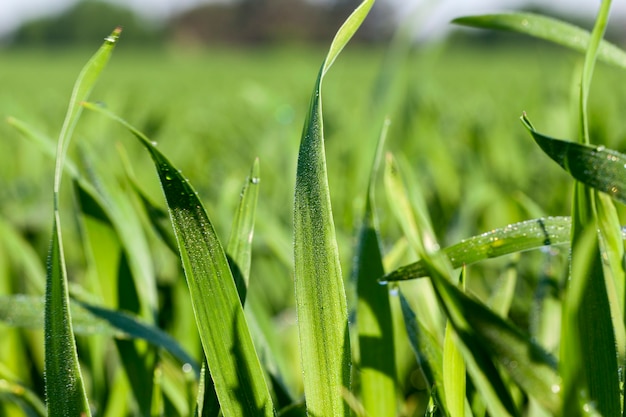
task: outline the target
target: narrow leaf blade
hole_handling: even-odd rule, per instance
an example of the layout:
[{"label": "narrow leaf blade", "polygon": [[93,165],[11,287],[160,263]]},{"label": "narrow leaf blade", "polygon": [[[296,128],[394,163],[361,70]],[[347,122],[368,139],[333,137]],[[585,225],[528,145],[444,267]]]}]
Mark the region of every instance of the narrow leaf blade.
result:
[{"label": "narrow leaf blade", "polygon": [[350,369],[351,365],[347,307],[330,200],[324,147],[321,88],[324,75],[362,22],[373,4],[373,0],[364,0],[349,17],[337,33],[319,73],[312,96],[309,112],[306,119],[299,152],[296,179],[294,211],[294,231],[295,289],[305,394],[308,414],[316,416],[347,416],[350,412],[342,397],[342,389],[350,389]]},{"label": "narrow leaf blade", "polygon": [[[583,53],[587,50],[591,37],[588,31],[571,24],[549,17],[531,13],[502,13],[463,17],[452,20],[456,24],[474,27],[510,31],[525,34],[553,42]],[[615,45],[603,40],[600,44],[598,52],[598,59],[605,62],[626,69],[626,53]]]},{"label": "narrow leaf blade", "polygon": [[[441,250],[448,258],[453,268],[457,268],[487,259],[544,247],[569,244],[571,221],[569,217],[560,216],[535,219],[516,223],[469,238]],[[403,266],[382,277],[381,281],[395,281],[413,279],[428,275],[426,264],[422,260],[411,264]]]},{"label": "narrow leaf blade", "polygon": [[123,120],[106,110],[90,103],[84,103],[85,107],[102,113],[125,126],[146,147],[154,162],[163,188],[176,236],[200,336],[222,411],[226,415],[259,415],[272,416],[274,412],[271,398],[245,319],[243,309],[225,253],[205,210],[195,191],[181,173],[143,134]]}]

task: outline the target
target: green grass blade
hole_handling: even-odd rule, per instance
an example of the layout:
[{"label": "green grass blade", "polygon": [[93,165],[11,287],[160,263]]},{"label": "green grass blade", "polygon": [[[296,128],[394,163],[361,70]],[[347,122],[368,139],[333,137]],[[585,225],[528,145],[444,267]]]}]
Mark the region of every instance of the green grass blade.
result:
[{"label": "green grass blade", "polygon": [[393,415],[396,411],[396,391],[395,387],[396,375],[394,336],[388,288],[379,284],[377,279],[384,273],[381,250],[381,244],[378,234],[378,221],[374,208],[374,186],[389,124],[385,122],[379,141],[369,180],[365,211],[359,235],[355,257],[355,267],[353,274],[356,280],[358,300],[357,305],[357,321],[359,342],[361,379],[361,396],[363,406],[368,416],[373,417]]},{"label": "green grass blade", "polygon": [[122,124],[145,146],[153,159],[159,175],[178,242],[180,254],[191,295],[192,304],[205,354],[222,410],[225,415],[273,415],[272,401],[250,335],[234,281],[225,253],[201,202],[190,184],[162,153],[139,131],[112,113],[91,103],[84,103],[85,107],[103,114]]},{"label": "green grass blade", "polygon": [[88,62],[79,75],[73,89],[68,109],[59,137],[57,148],[57,159],[55,169],[55,180],[54,184],[55,200],[55,209],[58,209],[57,195],[59,191],[62,175],[62,171],[65,166],[65,158],[68,146],[74,129],[82,112],[81,102],[87,100],[101,72],[107,64],[122,29],[118,26],[105,40],[104,44]]},{"label": "green grass blade", "polygon": [[626,175],[624,175],[624,167],[626,163],[626,155],[602,146],[592,146],[553,138],[537,132],[524,114],[522,121],[531,134],[535,141],[545,153],[563,168],[575,179],[586,185],[610,195],[621,203],[626,203]]},{"label": "green grass blade", "polygon": [[[516,32],[525,34],[556,43],[584,53],[590,44],[591,34],[586,30],[565,22],[553,18],[531,13],[505,13],[474,16],[470,16],[454,19],[453,23],[467,26]],[[626,68],[626,52],[606,41],[602,41],[599,46],[598,55],[599,60],[618,67]]]},{"label": "green grass blade", "polygon": [[442,345],[432,333],[420,321],[411,307],[409,302],[401,290],[398,290],[399,299],[405,327],[409,342],[428,385],[428,389],[432,398],[437,406],[445,410],[447,405],[446,398],[446,392],[443,383],[443,364]]},{"label": "green grass blade", "polygon": [[[447,409],[450,417],[465,417],[466,388],[466,368],[464,359],[459,347],[459,341],[455,331],[451,322],[449,320],[446,324],[443,347],[443,387],[446,393]],[[465,291],[465,279],[464,277],[466,269],[462,270],[461,286]]]},{"label": "green grass blade", "polygon": [[[44,310],[45,300],[41,297],[17,294],[18,295],[4,295],[0,296],[0,321],[9,326],[27,329],[42,329],[44,324]],[[96,317],[72,301],[70,305],[73,329],[76,334],[90,335],[97,334],[102,334],[117,337],[128,337],[123,332],[117,330],[111,326],[105,321]]]},{"label": "green grass blade", "polygon": [[[516,223],[469,238],[441,250],[448,258],[453,268],[457,268],[487,259],[539,248],[549,246],[569,244],[571,220],[569,217],[545,217]],[[396,281],[412,279],[427,276],[427,269],[424,261],[419,261],[401,267],[384,276],[380,281]]]},{"label": "green grass blade", "polygon": [[331,207],[324,147],[322,112],[322,80],[335,59],[362,22],[373,4],[373,0],[364,0],[349,17],[337,33],[319,73],[304,126],[298,159],[296,180],[294,217],[295,289],[305,394],[308,414],[315,416],[336,416],[349,415],[349,409],[343,400],[342,389],[350,389],[350,377],[351,357],[346,300]]},{"label": "green grass blade", "polygon": [[459,337],[472,352],[478,352],[484,349],[490,357],[495,358],[508,372],[514,381],[525,391],[532,396],[547,410],[556,414],[561,408],[561,400],[559,396],[560,380],[555,369],[557,364],[553,358],[532,342],[515,327],[485,306],[481,303],[469,297],[438,274],[432,274],[435,285],[444,307]]},{"label": "green grass blade", "polygon": [[236,284],[238,285],[240,297],[243,305],[245,303],[246,293],[249,282],[249,278],[255,217],[259,190],[260,172],[259,160],[256,158],[241,193],[241,200],[234,218],[232,227],[231,236],[228,242],[226,251],[230,258],[234,261],[234,265],[231,265]]},{"label": "green grass blade", "polygon": [[122,29],[116,28],[82,70],[75,84],[64,123],[59,136],[56,159],[53,191],[54,205],[54,214],[53,229],[48,261],[46,284],[45,319],[44,325],[45,341],[45,382],[48,413],[52,415],[76,416],[81,415],[87,416],[91,414],[79,366],[69,306],[68,282],[63,249],[59,205],[59,195],[65,156],[73,131],[81,112],[80,102],[87,99],[95,83],[108,60]]},{"label": "green grass blade", "polygon": [[67,283],[67,276],[62,247],[58,211],[55,212],[52,240],[48,261],[48,265],[44,321],[45,343],[45,372],[47,407],[49,415],[61,415],[65,416],[80,415],[91,415],[80,369],[71,321]]},{"label": "green grass blade", "polygon": [[[414,214],[395,159],[389,153],[385,169],[385,184],[389,202],[394,213],[400,224],[406,237],[416,252],[426,263],[428,267],[428,275],[435,274],[437,278],[433,276],[431,280],[423,282],[429,285],[421,288],[417,295],[420,296],[420,304],[429,305],[418,321],[433,335],[438,334],[443,325],[435,317],[439,314],[437,303],[447,305],[441,301],[440,292],[436,292],[431,285],[443,281],[452,280],[452,273],[451,266],[438,250],[438,246],[424,204],[421,198]],[[518,415],[514,402],[492,360],[483,347],[470,337],[467,341],[464,337],[461,351],[465,359],[467,370],[491,414],[501,416]],[[460,336],[464,334],[455,325],[455,329]],[[407,331],[412,327],[416,327],[405,323]],[[447,402],[442,401],[440,406],[447,407]],[[437,267],[432,262],[433,256],[437,261]],[[443,382],[443,368],[440,369]],[[404,317],[411,317],[404,312]],[[433,365],[432,369],[439,369]]]}]

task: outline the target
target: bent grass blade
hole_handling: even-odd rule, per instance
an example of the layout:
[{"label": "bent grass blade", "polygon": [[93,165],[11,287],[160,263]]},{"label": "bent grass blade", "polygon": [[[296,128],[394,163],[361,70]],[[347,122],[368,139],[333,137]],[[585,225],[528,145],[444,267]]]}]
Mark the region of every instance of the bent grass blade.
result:
[{"label": "bent grass blade", "polygon": [[68,282],[63,249],[59,207],[59,195],[65,157],[72,133],[81,113],[80,102],[87,99],[102,70],[108,61],[122,28],[116,28],[82,70],[75,84],[64,123],[59,136],[55,168],[53,193],[54,207],[53,229],[47,269],[44,330],[45,336],[45,381],[48,412],[51,415],[91,415],[78,360],[69,306]]},{"label": "bent grass blade", "polygon": [[105,115],[126,127],[146,148],[154,161],[163,189],[178,243],[180,256],[189,288],[200,337],[222,411],[226,415],[274,415],[273,405],[257,355],[253,345],[235,283],[225,253],[205,210],[195,191],[181,173],[142,133],[114,114],[92,103],[82,103],[85,107]]},{"label": "bent grass blade", "polygon": [[322,113],[322,83],[324,76],[338,55],[361,24],[373,4],[373,0],[365,0],[356,9],[337,32],[317,78],[304,128],[298,157],[294,209],[294,246],[296,303],[307,413],[314,416],[348,416],[350,411],[343,399],[342,390],[350,388],[351,353],[350,349],[347,306],[330,200],[324,145]]},{"label": "bent grass blade", "polygon": [[[472,27],[510,31],[525,34],[556,43],[580,52],[586,52],[591,40],[591,35],[588,31],[574,25],[549,17],[531,13],[503,13],[461,17],[453,20],[452,23]],[[604,40],[599,45],[597,58],[601,61],[622,68],[626,68],[626,52],[614,45]]]},{"label": "bent grass blade", "polygon": [[[571,218],[563,217],[548,217],[524,221],[493,230],[464,240],[458,243],[445,248],[441,251],[448,257],[453,268],[457,268],[487,259],[535,249],[547,246],[553,246],[569,244],[570,236]],[[421,260],[414,263],[400,267],[381,278],[381,282],[406,280],[420,278],[428,275],[426,264]]]}]

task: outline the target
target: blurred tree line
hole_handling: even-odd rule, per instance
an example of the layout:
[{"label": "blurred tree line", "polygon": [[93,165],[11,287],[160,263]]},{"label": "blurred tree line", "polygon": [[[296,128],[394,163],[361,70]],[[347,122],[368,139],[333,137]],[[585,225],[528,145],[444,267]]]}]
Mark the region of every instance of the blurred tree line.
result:
[{"label": "blurred tree line", "polygon": [[[205,4],[160,22],[152,22],[141,18],[130,9],[99,0],[84,0],[61,14],[28,22],[22,25],[11,37],[10,44],[17,46],[33,45],[52,46],[98,42],[116,26],[123,26],[125,35],[125,43],[159,46],[166,42],[198,44],[258,44],[282,41],[319,41],[328,42],[345,19],[360,2],[360,0],[339,0],[323,4],[315,4],[301,0],[242,0],[228,4],[221,3]],[[387,38],[392,30],[390,11],[383,5],[376,5],[366,24],[358,34],[358,40],[370,42]]]}]

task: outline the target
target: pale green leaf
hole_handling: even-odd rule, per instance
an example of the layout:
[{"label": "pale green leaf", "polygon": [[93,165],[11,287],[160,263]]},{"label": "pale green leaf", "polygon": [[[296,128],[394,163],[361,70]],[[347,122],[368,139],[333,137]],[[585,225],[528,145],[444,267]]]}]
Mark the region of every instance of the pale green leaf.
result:
[{"label": "pale green leaf", "polygon": [[324,144],[322,113],[322,83],[324,76],[338,55],[361,24],[373,4],[373,0],[364,0],[349,17],[337,33],[321,68],[314,89],[301,140],[297,167],[294,212],[295,289],[305,394],[308,414],[315,416],[347,416],[350,412],[342,397],[342,390],[350,388],[351,356],[349,337],[347,306],[330,200]]}]

